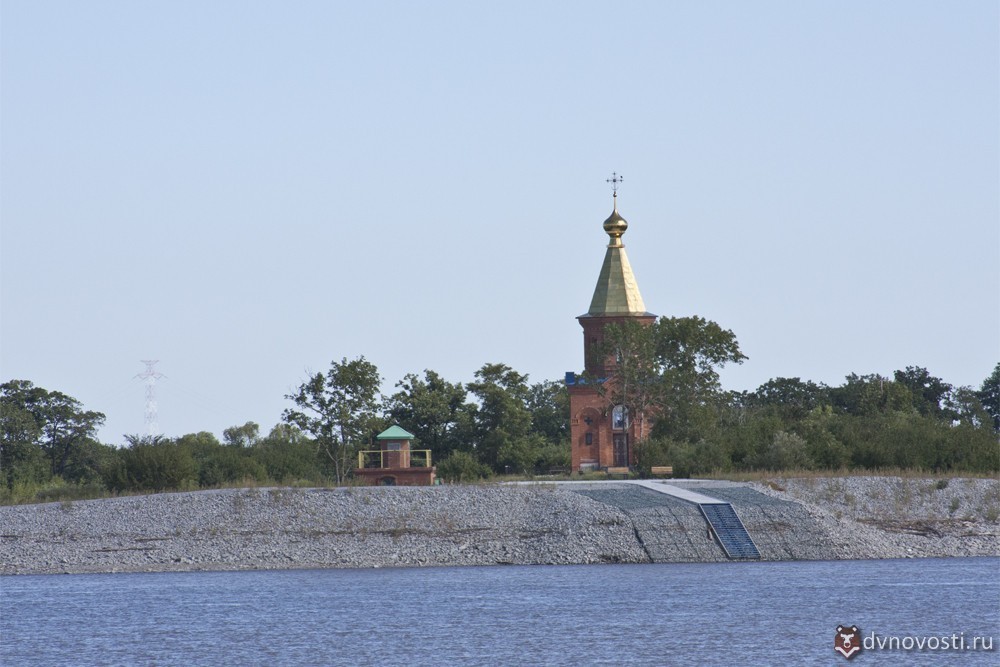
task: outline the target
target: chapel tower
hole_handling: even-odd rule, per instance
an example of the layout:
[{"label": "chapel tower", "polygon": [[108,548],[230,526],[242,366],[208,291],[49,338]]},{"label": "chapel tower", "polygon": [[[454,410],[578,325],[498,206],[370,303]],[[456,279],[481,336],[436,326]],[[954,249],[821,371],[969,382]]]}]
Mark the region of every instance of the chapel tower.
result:
[{"label": "chapel tower", "polygon": [[602,396],[597,387],[606,382],[613,382],[615,358],[603,358],[597,352],[603,342],[605,327],[613,323],[635,321],[647,326],[655,322],[656,316],[647,312],[621,239],[629,225],[617,210],[617,188],[622,178],[616,174],[610,180],[613,186],[613,211],[602,226],[610,240],[588,312],[577,318],[583,328],[585,375],[581,377],[572,372],[565,373],[570,399],[571,465],[574,472],[613,467],[627,467],[636,463],[631,443],[635,441],[637,420],[630,419],[621,406],[612,406],[606,396]]}]

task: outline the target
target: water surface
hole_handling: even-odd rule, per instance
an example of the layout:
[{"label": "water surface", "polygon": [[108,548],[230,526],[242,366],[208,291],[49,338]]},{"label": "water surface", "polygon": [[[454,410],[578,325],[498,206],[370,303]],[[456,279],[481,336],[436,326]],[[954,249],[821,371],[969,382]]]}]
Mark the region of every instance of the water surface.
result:
[{"label": "water surface", "polygon": [[[489,567],[35,576],[1,577],[0,665],[513,665],[848,664],[832,650],[836,625],[849,624],[884,635],[995,636],[1000,632],[1000,558],[581,566]],[[894,652],[857,656],[850,664],[1000,664],[1000,652]]]}]

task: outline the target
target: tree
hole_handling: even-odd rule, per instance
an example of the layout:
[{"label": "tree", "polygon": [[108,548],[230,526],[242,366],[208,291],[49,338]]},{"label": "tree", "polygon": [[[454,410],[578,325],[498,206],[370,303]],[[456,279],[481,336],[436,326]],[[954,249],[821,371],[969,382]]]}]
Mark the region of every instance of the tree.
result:
[{"label": "tree", "polygon": [[794,426],[796,433],[804,437],[808,444],[808,455],[820,469],[839,470],[847,467],[850,462],[850,452],[835,436],[831,430],[833,420],[847,418],[842,415],[835,415],[832,406],[825,405],[815,408]]},{"label": "tree", "polygon": [[[31,437],[31,441],[19,442],[20,447],[34,445],[40,447],[48,460],[52,475],[64,475],[71,457],[87,441],[95,438],[97,428],[106,421],[103,413],[84,410],[79,401],[58,391],[48,391],[23,380],[12,380],[0,385],[0,404],[5,406],[4,428],[10,427],[23,437]],[[27,421],[29,416],[34,423],[32,428]],[[4,436],[5,450],[7,437],[6,430]]]},{"label": "tree", "polygon": [[224,443],[228,446],[243,448],[248,448],[256,446],[260,442],[259,431],[259,425],[252,421],[248,421],[242,426],[235,426],[224,429],[223,434]]},{"label": "tree", "polygon": [[533,384],[528,388],[527,407],[531,414],[531,431],[543,437],[551,444],[567,444],[570,436],[569,429],[569,395],[566,385],[562,382],[547,381]]},{"label": "tree", "polygon": [[833,406],[853,416],[867,416],[897,411],[912,411],[913,399],[908,388],[876,373],[862,376],[852,373],[846,377],[846,384],[831,389],[830,395]]},{"label": "tree", "polygon": [[469,447],[463,442],[471,437],[469,406],[467,404],[467,392],[461,383],[454,384],[446,381],[434,371],[425,370],[423,379],[414,374],[408,374],[395,386],[401,389],[388,399],[386,413],[390,421],[397,423],[415,436],[418,446],[432,450],[432,460],[440,460],[453,451]]},{"label": "tree", "polygon": [[490,468],[481,463],[470,453],[463,451],[455,451],[437,466],[440,477],[451,482],[472,482],[490,476]]},{"label": "tree", "polygon": [[271,480],[286,484],[302,481],[317,483],[325,480],[321,465],[327,459],[318,452],[312,441],[295,426],[287,423],[279,423],[273,427],[267,436],[260,441],[252,451],[254,458],[264,466]]},{"label": "tree", "polygon": [[602,381],[598,378],[587,378],[598,387],[598,392],[607,400],[609,408],[622,405],[627,419],[636,423],[637,448],[646,439],[646,419],[650,412],[662,412],[666,396],[662,364],[656,353],[657,337],[658,333],[656,323],[648,326],[632,320],[610,324],[605,328],[603,344],[596,348],[596,353],[610,360],[610,376]]},{"label": "tree", "polygon": [[922,415],[938,418],[945,418],[950,419],[953,415],[948,414],[947,406],[949,396],[953,389],[951,385],[936,377],[930,375],[928,371],[924,368],[909,366],[904,370],[898,370],[894,372],[894,381],[910,390],[913,407]]},{"label": "tree", "polygon": [[369,441],[379,421],[380,403],[379,389],[381,378],[376,367],[363,357],[350,361],[332,362],[328,373],[316,373],[300,386],[296,392],[285,397],[295,403],[297,409],[287,408],[283,413],[283,420],[310,434],[318,446],[333,462],[337,483],[343,482],[351,468],[348,462],[352,447]]},{"label": "tree", "polygon": [[0,404],[0,483],[11,489],[18,484],[36,484],[44,482],[51,476],[51,468],[39,443],[41,433],[37,423],[31,413],[14,403],[3,400]]},{"label": "tree", "polygon": [[974,390],[970,387],[957,387],[952,389],[947,401],[947,414],[956,422],[976,428],[983,427],[996,430],[994,419],[983,404],[981,399],[982,392]]},{"label": "tree", "polygon": [[713,322],[697,316],[678,318],[660,318],[655,325],[657,358],[662,366],[666,393],[663,412],[657,423],[659,434],[690,442],[698,442],[706,437],[717,421],[719,406],[723,398],[718,370],[730,363],[741,364],[748,358],[741,352],[734,333]]},{"label": "tree", "polygon": [[807,453],[807,441],[796,434],[779,431],[769,444],[751,458],[747,462],[752,469],[773,471],[798,470],[812,467],[812,463]]},{"label": "tree", "polygon": [[1000,363],[998,363],[989,377],[985,379],[978,393],[980,401],[990,416],[992,417],[994,430],[1000,433]]},{"label": "tree", "polygon": [[516,441],[528,437],[531,425],[531,414],[527,407],[529,392],[526,375],[518,373],[505,364],[487,363],[475,373],[476,380],[466,386],[477,399],[480,405],[473,411],[476,436],[476,444],[480,460],[498,470],[500,465],[499,455],[502,448],[510,449]]},{"label": "tree", "polygon": [[716,418],[717,405],[723,398],[717,370],[728,363],[741,363],[747,358],[740,350],[733,332],[701,317],[694,316],[681,318],[662,317],[648,327],[632,321],[607,326],[601,352],[616,360],[609,378],[599,386],[611,405],[621,405],[637,420],[637,446],[647,436],[645,418],[656,415],[655,435],[681,441],[696,442],[703,438],[708,427]]},{"label": "tree", "polygon": [[120,452],[121,467],[115,470],[105,478],[105,483],[114,490],[161,491],[196,487],[198,478],[198,465],[189,448],[162,436],[125,435],[128,447]]},{"label": "tree", "polygon": [[654,325],[656,341],[656,355],[665,372],[671,374],[674,383],[690,389],[692,395],[715,395],[721,390],[718,369],[729,363],[741,364],[748,358],[740,351],[734,332],[723,329],[716,323],[697,316],[679,318],[660,318]]},{"label": "tree", "polygon": [[763,407],[773,409],[785,418],[795,420],[802,419],[814,409],[828,403],[828,388],[824,385],[802,380],[798,377],[792,378],[774,378],[763,384],[748,397],[748,404],[754,407]]}]

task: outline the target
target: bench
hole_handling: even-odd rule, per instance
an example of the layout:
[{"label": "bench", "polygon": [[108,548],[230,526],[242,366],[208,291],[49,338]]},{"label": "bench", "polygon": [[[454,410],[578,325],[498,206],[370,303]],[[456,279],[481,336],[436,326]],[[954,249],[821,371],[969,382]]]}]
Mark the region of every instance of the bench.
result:
[{"label": "bench", "polygon": [[605,471],[608,476],[618,475],[627,476],[631,473],[630,467],[624,466],[626,467],[608,467]]},{"label": "bench", "polygon": [[673,470],[672,466],[652,466],[650,470],[652,476],[669,476],[673,474]]}]

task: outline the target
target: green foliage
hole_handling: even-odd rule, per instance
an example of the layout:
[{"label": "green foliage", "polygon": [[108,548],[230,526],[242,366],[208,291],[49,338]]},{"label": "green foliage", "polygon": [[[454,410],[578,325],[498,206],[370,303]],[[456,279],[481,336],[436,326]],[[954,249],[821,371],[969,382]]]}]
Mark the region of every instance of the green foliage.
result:
[{"label": "green foliage", "polygon": [[259,442],[259,425],[252,421],[248,421],[242,426],[235,426],[228,428],[223,431],[223,438],[226,445],[232,447],[247,448],[256,446]]},{"label": "green foliage", "polygon": [[682,478],[707,475],[717,471],[727,471],[732,468],[731,461],[727,450],[723,444],[717,441],[692,443],[685,441],[674,441],[667,439],[661,439],[665,443],[666,463],[673,466],[674,476]]},{"label": "green foliage", "polygon": [[565,440],[557,444],[549,443],[544,444],[537,450],[536,455],[535,469],[537,473],[545,474],[554,468],[569,468],[571,464],[571,453],[569,440]]},{"label": "green foliage", "polygon": [[834,418],[830,408],[817,408],[808,416],[795,426],[796,430],[807,441],[807,455],[817,468],[829,470],[840,470],[845,468],[849,465],[851,458],[850,452],[844,444],[840,442],[830,430],[830,424]]},{"label": "green foliage", "polygon": [[747,397],[747,404],[757,408],[770,409],[784,419],[802,419],[813,410],[818,407],[829,403],[829,388],[822,384],[818,385],[810,381],[803,381],[798,378],[783,378],[779,377],[768,381]]},{"label": "green foliage", "polygon": [[[713,464],[741,471],[807,469],[835,470],[854,469],[904,469],[949,472],[995,472],[1000,470],[1000,446],[978,393],[963,387],[955,388],[917,367],[909,367],[889,377],[850,374],[842,386],[830,388],[794,378],[776,378],[750,393],[732,394],[712,428],[700,430],[712,434],[706,441],[720,445],[714,452],[699,452],[698,446],[671,448],[669,462],[681,474],[707,474]],[[690,438],[680,437],[673,440],[691,443]]]},{"label": "green foliage", "polygon": [[948,413],[953,420],[972,427],[991,426],[995,421],[981,401],[982,394],[969,387],[957,387],[952,391],[947,400],[948,404]]},{"label": "green foliage", "polygon": [[316,446],[296,428],[287,424],[279,424],[273,428],[266,438],[262,439],[253,452],[254,458],[264,466],[269,479],[285,484],[291,484],[305,481],[319,484],[326,480],[322,467],[322,460]]},{"label": "green foliage", "polygon": [[845,384],[831,390],[830,395],[833,406],[840,411],[855,416],[868,416],[893,412],[913,412],[913,396],[906,386],[876,374],[861,376],[852,373],[847,376]]},{"label": "green foliage", "polygon": [[747,460],[747,465],[750,469],[774,471],[806,469],[811,468],[813,464],[807,452],[807,443],[805,439],[793,433],[782,431],[777,433],[767,445]]},{"label": "green foliage", "polygon": [[713,322],[695,316],[680,318],[662,317],[649,326],[630,321],[607,326],[604,341],[597,353],[613,360],[610,376],[600,387],[610,405],[623,405],[636,421],[638,441],[642,441],[648,434],[646,419],[656,415],[656,424],[651,433],[656,437],[695,442],[711,437],[719,419],[719,411],[724,400],[717,370],[729,363],[741,363],[747,358],[740,350],[734,334]]},{"label": "green foliage", "polygon": [[996,432],[1000,433],[1000,363],[998,363],[989,377],[985,379],[978,393],[978,398],[993,422],[993,427]]},{"label": "green foliage", "polygon": [[[650,327],[610,327],[608,339],[624,389],[607,400],[647,407],[663,414],[649,438],[633,444],[639,471],[671,464],[677,477],[758,470],[919,470],[950,474],[1000,472],[1000,363],[978,389],[952,386],[919,367],[910,366],[889,376],[850,374],[841,386],[829,387],[795,378],[774,378],[752,392],[724,393],[719,384],[717,367],[744,359],[732,333],[700,318],[660,319]],[[325,484],[346,479],[356,449],[370,446],[372,436],[388,421],[380,416],[378,369],[362,358],[332,364],[328,373],[312,376],[291,398],[296,404],[264,438],[254,421],[225,429],[222,442],[206,431],[176,438],[128,436],[123,450],[101,444],[93,436],[104,415],[84,409],[74,398],[15,379],[0,386],[0,502],[70,501],[111,492],[143,492],[201,488],[246,483]],[[385,417],[417,435],[420,448],[431,448],[442,479],[469,482],[489,477],[494,471],[531,475],[569,466],[568,391],[560,382],[527,383],[527,377],[502,364],[485,364],[466,387],[448,382],[432,371],[406,376],[385,406]]]},{"label": "green foliage", "polygon": [[51,466],[40,445],[40,432],[34,419],[27,411],[8,401],[1,401],[0,406],[0,462],[0,485],[12,491],[16,487],[21,489],[41,484],[51,477]]},{"label": "green foliage", "polygon": [[0,504],[44,503],[49,502],[99,498],[108,496],[108,490],[101,482],[93,482],[84,484],[68,483],[60,477],[54,476],[43,482],[17,482],[12,487],[0,486]]},{"label": "green foliage", "polygon": [[261,483],[268,479],[267,470],[262,463],[236,450],[226,447],[221,447],[213,456],[198,462],[198,485],[203,488],[250,481]]},{"label": "green foliage", "polygon": [[695,395],[718,392],[720,388],[718,369],[729,363],[741,364],[747,357],[740,350],[735,336],[731,330],[724,330],[716,323],[697,316],[679,318],[660,318],[654,325],[657,357],[663,365],[665,370],[673,373],[675,382],[688,388]]},{"label": "green foliage", "polygon": [[648,439],[635,444],[636,469],[641,476],[648,477],[651,473],[652,466],[671,465],[670,454],[671,441],[660,438],[646,438]]},{"label": "green foliage", "polygon": [[527,383],[527,376],[518,373],[505,364],[492,363],[486,364],[475,373],[476,380],[466,386],[478,401],[478,406],[473,412],[475,448],[480,460],[497,471],[503,470],[500,460],[501,449],[507,451],[509,457],[513,448],[524,448],[519,442],[530,433],[532,417],[527,405],[530,392]]},{"label": "green foliage", "polygon": [[490,468],[477,460],[472,454],[462,451],[455,451],[437,466],[437,474],[446,481],[451,482],[466,483],[488,478],[491,474]]},{"label": "green foliage", "polygon": [[568,442],[570,437],[569,418],[569,394],[566,385],[561,382],[547,381],[539,383],[532,384],[529,389],[526,406],[531,415],[531,431],[553,444],[566,443],[568,452]]},{"label": "green foliage", "polygon": [[425,369],[423,380],[414,374],[408,374],[395,386],[400,389],[387,400],[386,411],[388,421],[398,424],[415,436],[415,447],[430,449],[434,460],[444,457],[453,450],[466,448],[471,444],[472,428],[471,406],[466,404],[467,392],[461,383],[452,384],[433,371]]},{"label": "green foliage", "polygon": [[122,466],[110,471],[105,480],[106,486],[116,491],[130,490],[147,491],[159,491],[196,488],[198,476],[198,466],[189,448],[157,436],[151,437],[140,437],[130,436],[129,441],[131,446],[119,452]]},{"label": "green foliage", "polygon": [[[4,406],[0,417],[0,426],[3,430],[0,440],[0,462],[29,461],[35,457],[26,450],[36,447],[40,448],[48,461],[51,474],[72,478],[78,471],[72,464],[71,459],[86,442],[93,442],[97,429],[106,419],[102,413],[84,410],[79,401],[58,391],[48,391],[23,380],[12,380],[0,385],[0,405]],[[8,478],[8,485],[15,480]]]},{"label": "green foliage", "polygon": [[363,357],[350,361],[332,362],[327,374],[317,373],[300,386],[296,392],[285,396],[296,404],[297,409],[286,409],[283,414],[284,421],[310,434],[319,447],[333,463],[337,483],[343,482],[351,468],[352,454],[362,446],[368,444],[381,423],[378,414],[381,408],[379,397],[380,376],[376,367]]},{"label": "green foliage", "polygon": [[598,389],[607,402],[610,410],[622,405],[629,420],[635,424],[637,441],[642,442],[649,434],[649,422],[655,412],[660,415],[669,412],[668,379],[663,359],[657,355],[658,337],[664,329],[655,322],[649,326],[633,320],[613,323],[605,327],[603,343],[591,351],[605,362],[598,364],[592,362],[591,366],[599,368],[606,374],[606,378],[588,378]]},{"label": "green foliage", "polygon": [[905,370],[896,370],[894,375],[895,382],[907,388],[910,393],[912,406],[916,409],[919,414],[939,418],[950,417],[947,409],[948,399],[953,389],[951,385],[936,377],[930,375],[928,371],[924,368],[908,366]]},{"label": "green foliage", "polygon": [[753,460],[764,447],[773,440],[776,435],[787,427],[785,422],[772,411],[766,409],[758,411],[749,410],[741,419],[726,423],[720,426],[717,437],[711,439],[710,442],[720,442],[727,453],[732,465],[738,469],[749,469]]},{"label": "green foliage", "polygon": [[[524,474],[528,475],[538,472],[547,472],[548,468],[564,465],[568,465],[569,452],[568,443],[563,447],[547,442],[541,434],[532,433],[524,437],[508,441],[499,449],[498,464],[500,471],[505,473]],[[565,457],[561,456],[564,451]]]}]

